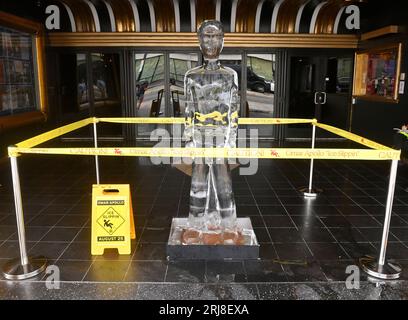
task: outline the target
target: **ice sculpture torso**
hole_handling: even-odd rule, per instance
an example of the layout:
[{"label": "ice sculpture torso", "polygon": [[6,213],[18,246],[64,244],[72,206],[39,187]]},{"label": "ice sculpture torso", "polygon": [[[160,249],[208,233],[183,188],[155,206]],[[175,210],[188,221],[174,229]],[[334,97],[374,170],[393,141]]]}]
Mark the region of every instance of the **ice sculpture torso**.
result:
[{"label": "ice sculpture torso", "polygon": [[215,63],[210,68],[208,64],[190,70],[186,73],[185,83],[187,103],[186,114],[188,121],[192,122],[191,134],[196,147],[202,143],[207,146],[214,146],[210,139],[204,139],[209,134],[216,135],[216,131],[223,130],[217,134],[223,134],[224,138],[215,141],[219,143],[225,143],[229,146],[235,146],[235,132],[238,118],[237,109],[238,104],[237,93],[237,75],[235,71],[229,68],[224,67]]}]

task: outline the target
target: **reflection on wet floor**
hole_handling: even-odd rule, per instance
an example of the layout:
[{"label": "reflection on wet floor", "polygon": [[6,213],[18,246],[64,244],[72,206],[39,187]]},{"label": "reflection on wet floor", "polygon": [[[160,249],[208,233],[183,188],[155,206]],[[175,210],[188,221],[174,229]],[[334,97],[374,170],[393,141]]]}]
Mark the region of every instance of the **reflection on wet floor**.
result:
[{"label": "reflection on wet floor", "polygon": [[[307,184],[309,162],[301,160],[260,161],[257,173],[252,176],[239,176],[239,168],[232,171],[234,192],[237,203],[237,216],[242,217],[250,216],[259,244],[261,260],[216,261],[167,261],[166,248],[172,217],[187,217],[190,182],[190,177],[173,167],[164,165],[157,166],[149,165],[149,160],[132,158],[100,158],[102,183],[130,183],[135,216],[137,238],[132,240],[132,254],[119,256],[115,251],[106,252],[104,256],[90,256],[91,185],[95,183],[93,158],[80,157],[76,160],[53,156],[36,157],[24,156],[19,159],[28,250],[30,255],[44,254],[61,269],[61,280],[73,282],[64,284],[68,288],[66,295],[77,287],[80,292],[88,292],[95,282],[108,282],[127,289],[138,297],[154,298],[153,291],[170,292],[168,297],[183,297],[201,288],[201,297],[223,297],[217,286],[226,285],[232,289],[226,298],[236,297],[269,299],[274,298],[378,298],[374,288],[369,285],[366,275],[362,273],[362,290],[351,292],[344,288],[347,266],[357,264],[357,259],[366,254],[377,255],[382,233],[389,166],[385,163],[341,161],[316,161],[314,183],[324,191],[316,200],[305,200],[297,189]],[[402,280],[407,280],[408,260],[408,195],[402,188],[408,177],[398,176],[387,254],[398,261],[404,266]],[[1,167],[0,210],[0,265],[19,254],[11,179],[8,164]],[[11,288],[4,282],[0,282],[1,297],[13,295],[25,297],[32,295],[42,297],[47,295],[34,287],[28,288],[22,283]],[[385,287],[379,298],[407,298],[406,282],[396,282],[394,290],[391,284]],[[138,291],[135,287],[142,287],[152,285],[152,294]],[[62,293],[52,293],[64,298],[70,298]]]}]

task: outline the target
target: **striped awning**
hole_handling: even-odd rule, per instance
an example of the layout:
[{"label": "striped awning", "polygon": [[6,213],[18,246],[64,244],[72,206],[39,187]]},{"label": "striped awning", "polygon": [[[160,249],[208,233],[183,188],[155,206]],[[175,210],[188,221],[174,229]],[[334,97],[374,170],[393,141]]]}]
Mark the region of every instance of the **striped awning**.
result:
[{"label": "striped awning", "polygon": [[68,32],[195,32],[202,21],[209,19],[216,19],[222,21],[226,33],[268,33],[291,34],[295,33],[310,34],[332,34],[351,33],[345,27],[345,7],[352,4],[358,4],[359,1],[345,0],[190,0],[57,0],[56,4],[60,7],[63,31]]}]

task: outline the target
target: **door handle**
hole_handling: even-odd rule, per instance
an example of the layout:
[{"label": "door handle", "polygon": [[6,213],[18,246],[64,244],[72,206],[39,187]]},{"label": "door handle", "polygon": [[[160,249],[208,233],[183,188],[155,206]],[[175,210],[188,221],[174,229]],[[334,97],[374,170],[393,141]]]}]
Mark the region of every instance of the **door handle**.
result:
[{"label": "door handle", "polygon": [[316,90],[314,97],[314,102],[317,106],[317,104],[323,105],[326,104],[327,98],[326,92],[317,92]]}]

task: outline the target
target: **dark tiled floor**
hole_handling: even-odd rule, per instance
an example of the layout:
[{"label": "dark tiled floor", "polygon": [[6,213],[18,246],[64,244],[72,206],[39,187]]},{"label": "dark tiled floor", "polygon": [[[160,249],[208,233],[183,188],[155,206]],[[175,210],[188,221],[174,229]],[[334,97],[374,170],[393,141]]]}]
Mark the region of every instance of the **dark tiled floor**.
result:
[{"label": "dark tiled floor", "polygon": [[[76,161],[59,157],[34,157],[26,156],[19,159],[28,249],[30,255],[40,254],[48,256],[60,269],[62,280],[78,285],[105,282],[125,286],[139,298],[159,298],[166,291],[171,297],[184,296],[180,289],[198,293],[200,297],[278,298],[301,297],[302,284],[308,283],[307,291],[316,292],[315,286],[326,285],[338,286],[336,295],[343,297],[338,281],[344,282],[348,275],[345,271],[348,265],[357,264],[357,259],[366,254],[377,255],[382,234],[389,164],[369,162],[316,161],[314,183],[325,190],[316,200],[306,200],[296,189],[307,184],[308,161],[261,161],[257,175],[240,177],[238,168],[233,171],[233,180],[238,216],[250,216],[260,245],[260,261],[167,261],[165,249],[172,217],[187,217],[190,178],[171,166],[153,166],[143,159],[117,158],[101,158],[101,183],[118,181],[131,184],[136,225],[137,239],[132,241],[132,254],[120,256],[114,251],[106,252],[104,256],[90,256],[90,241],[91,186],[94,181],[93,159],[78,157]],[[408,182],[408,177],[398,176],[387,256],[399,260],[405,267],[402,280],[408,280],[408,196],[401,186]],[[0,265],[19,255],[9,166],[5,165],[0,170]],[[154,288],[162,293],[155,296],[130,284]],[[21,282],[1,296],[8,297],[7,292],[18,292],[25,285]],[[406,294],[404,285],[399,285],[400,298]],[[7,282],[0,281],[0,293],[4,292],[2,285]]]}]

